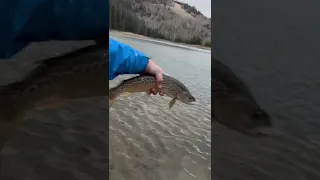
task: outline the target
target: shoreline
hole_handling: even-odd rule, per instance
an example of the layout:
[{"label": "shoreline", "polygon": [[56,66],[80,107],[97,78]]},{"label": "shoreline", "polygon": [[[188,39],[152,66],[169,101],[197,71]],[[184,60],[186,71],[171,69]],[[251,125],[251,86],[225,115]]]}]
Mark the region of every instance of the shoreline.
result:
[{"label": "shoreline", "polygon": [[194,45],[183,43],[179,43],[162,39],[158,39],[149,37],[143,35],[137,34],[130,32],[121,31],[115,30],[109,30],[109,34],[112,35],[122,36],[125,37],[137,39],[140,39],[152,42],[157,43],[163,44],[171,46],[183,48],[195,50],[203,52],[203,50],[208,51],[211,53],[211,47],[202,46],[200,45]]}]

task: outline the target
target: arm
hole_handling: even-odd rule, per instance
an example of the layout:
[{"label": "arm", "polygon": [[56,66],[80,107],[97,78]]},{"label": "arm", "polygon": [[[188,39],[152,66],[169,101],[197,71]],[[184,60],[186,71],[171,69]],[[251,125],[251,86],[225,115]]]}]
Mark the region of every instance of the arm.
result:
[{"label": "arm", "polygon": [[62,0],[10,0],[6,1],[0,1],[0,22],[1,26],[0,31],[0,58],[7,58],[12,56],[17,52],[33,41],[60,40],[91,40],[104,35],[108,32],[109,18],[109,0],[96,0],[92,1],[88,0],[76,0],[72,1]]},{"label": "arm", "polygon": [[110,38],[109,39],[109,58],[110,56],[109,63],[109,78],[110,80],[114,79],[117,75],[122,74],[138,74],[144,72],[145,72],[149,62],[149,57],[146,56],[146,55],[139,51],[134,49],[128,45],[121,43]]},{"label": "arm", "polygon": [[162,87],[163,75],[163,70],[156,63],[149,59],[146,55],[139,51],[134,49],[128,45],[119,42],[109,38],[109,81],[121,74],[139,74],[145,72],[156,76],[156,84],[157,88],[153,88],[148,91],[149,94],[154,94],[155,96],[158,92],[162,96],[165,94],[160,90]]}]

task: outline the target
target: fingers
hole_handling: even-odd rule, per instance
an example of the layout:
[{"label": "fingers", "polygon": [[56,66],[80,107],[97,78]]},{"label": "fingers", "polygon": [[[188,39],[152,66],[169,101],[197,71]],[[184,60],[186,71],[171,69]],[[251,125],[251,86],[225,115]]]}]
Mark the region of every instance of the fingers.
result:
[{"label": "fingers", "polygon": [[151,93],[155,95],[158,93],[156,89],[154,88],[153,87],[150,91],[150,95]]},{"label": "fingers", "polygon": [[154,88],[153,88],[147,91],[148,96],[149,95],[154,94],[152,95],[156,95],[158,93],[156,89]]},{"label": "fingers", "polygon": [[[158,92],[156,88],[154,88],[150,89],[147,93],[149,95],[154,94],[152,95],[157,95]],[[161,96],[164,96],[164,93],[163,92],[159,92],[160,97]]]},{"label": "fingers", "polygon": [[160,72],[155,75],[156,79],[157,88],[160,89],[162,88],[163,76],[161,72]]},{"label": "fingers", "polygon": [[162,89],[163,83],[162,85],[163,81],[163,76],[162,71],[161,73],[157,73],[156,76],[156,82],[158,91],[160,96],[163,96],[165,94],[161,91]]},{"label": "fingers", "polygon": [[162,89],[163,85],[163,71],[160,66],[159,66],[151,60],[150,59],[145,72],[151,74],[155,76],[156,80],[156,87],[151,89],[147,92],[150,96],[152,94],[156,95],[158,92],[160,96],[163,96],[164,94],[161,89]]}]

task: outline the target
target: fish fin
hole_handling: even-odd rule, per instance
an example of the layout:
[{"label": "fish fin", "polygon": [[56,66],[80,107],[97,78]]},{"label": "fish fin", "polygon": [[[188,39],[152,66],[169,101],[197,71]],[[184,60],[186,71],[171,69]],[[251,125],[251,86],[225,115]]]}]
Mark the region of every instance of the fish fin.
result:
[{"label": "fish fin", "polygon": [[169,103],[169,108],[171,109],[175,103],[177,99],[175,98],[173,98]]}]

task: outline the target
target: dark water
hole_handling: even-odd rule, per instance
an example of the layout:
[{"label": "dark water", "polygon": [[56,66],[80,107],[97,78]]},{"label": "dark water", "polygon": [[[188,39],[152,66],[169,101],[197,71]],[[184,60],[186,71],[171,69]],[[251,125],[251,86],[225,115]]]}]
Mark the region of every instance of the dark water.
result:
[{"label": "dark water", "polygon": [[240,78],[246,82],[263,108],[270,113],[277,133],[263,139],[245,137],[229,130],[219,125],[213,125],[212,130],[213,134],[212,141],[212,178],[222,180],[258,179],[263,180],[281,180],[285,179],[296,180],[306,179],[311,180],[320,179],[320,98],[319,94],[320,90],[320,61],[319,45],[320,41],[320,24],[317,19],[320,15],[319,7],[320,1],[255,1],[251,0],[239,1],[231,1],[215,1],[213,12],[213,22],[215,26],[213,37],[215,39],[213,56],[230,66]]},{"label": "dark water", "polygon": [[[75,101],[51,109],[41,110],[30,110],[23,118],[21,128],[11,137],[1,153],[1,180],[55,180],[59,179],[64,180],[101,180],[106,179],[108,172],[108,130],[107,111],[108,104],[105,98],[90,98],[88,99]],[[0,84],[6,84],[20,79],[29,71],[33,68],[36,61],[44,59],[88,45],[93,42],[48,42],[44,43],[38,43],[30,46],[9,61],[0,60]]]}]

